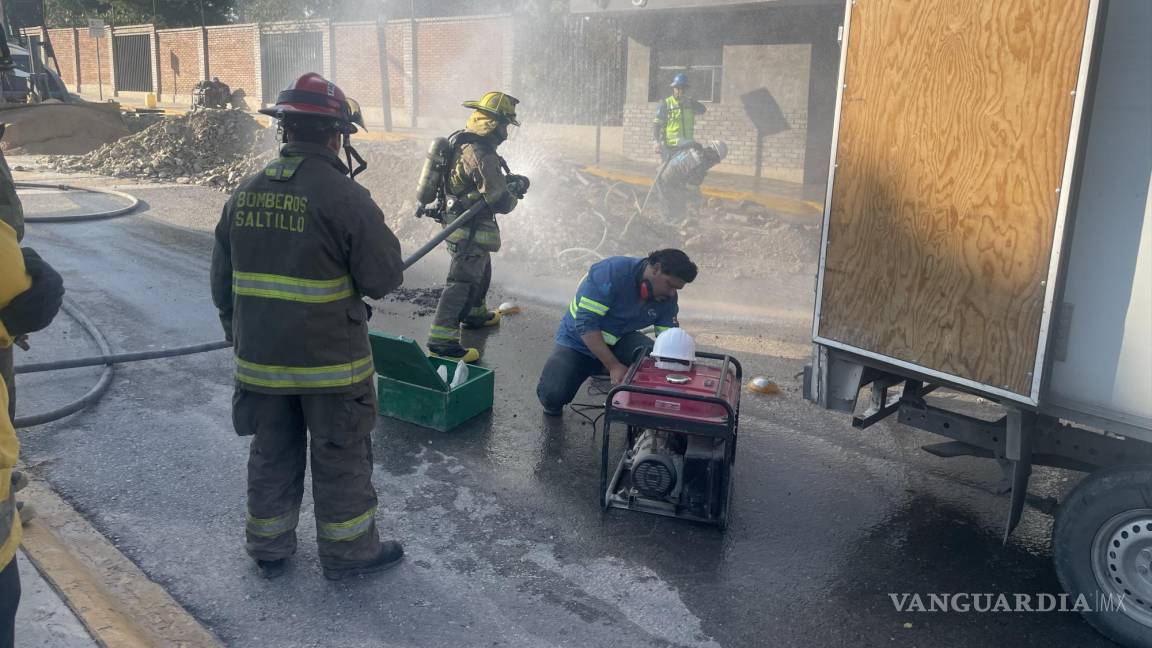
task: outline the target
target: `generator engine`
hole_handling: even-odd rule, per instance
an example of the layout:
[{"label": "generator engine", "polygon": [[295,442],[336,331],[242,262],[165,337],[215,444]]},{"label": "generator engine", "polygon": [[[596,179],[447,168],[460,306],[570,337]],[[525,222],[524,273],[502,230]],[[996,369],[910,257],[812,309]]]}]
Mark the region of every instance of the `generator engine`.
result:
[{"label": "generator engine", "polygon": [[686,445],[683,434],[653,430],[646,430],[639,436],[630,453],[629,458],[632,486],[641,494],[647,497],[656,498],[676,499],[679,495],[684,465],[684,451]]}]

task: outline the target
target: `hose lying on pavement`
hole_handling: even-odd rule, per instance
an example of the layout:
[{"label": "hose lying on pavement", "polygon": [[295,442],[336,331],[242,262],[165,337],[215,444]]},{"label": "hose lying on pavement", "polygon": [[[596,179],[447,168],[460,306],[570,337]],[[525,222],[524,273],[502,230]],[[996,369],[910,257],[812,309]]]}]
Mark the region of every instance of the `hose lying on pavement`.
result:
[{"label": "hose lying on pavement", "polygon": [[104,369],[96,385],[79,399],[62,407],[44,413],[16,418],[14,424],[16,428],[21,428],[44,424],[66,417],[95,403],[104,395],[111,383],[114,365],[129,362],[187,355],[231,347],[231,343],[222,341],[151,351],[114,354],[103,335],[91,320],[70,300],[65,300],[62,309],[81,325],[99,348],[101,355],[83,358],[23,365],[15,368],[15,374],[23,374],[73,368],[104,365]]},{"label": "hose lying on pavement", "polygon": [[22,365],[15,369],[15,374],[24,374],[93,366],[121,364],[132,362],[189,355],[232,347],[231,343],[223,340],[214,342],[150,351],[103,355],[76,359],[55,361]]},{"label": "hose lying on pavement", "polygon": [[129,193],[95,187],[87,187],[58,183],[14,182],[15,188],[26,188],[55,189],[63,191],[79,191],[109,195],[127,200],[129,205],[108,210],[72,215],[64,215],[52,216],[48,215],[34,216],[25,216],[25,222],[38,223],[71,222],[106,219],[128,214],[135,210],[140,204],[139,199]]},{"label": "hose lying on pavement", "polygon": [[[54,421],[78,412],[99,400],[111,385],[114,364],[187,355],[231,347],[231,342],[221,341],[150,351],[113,354],[107,341],[92,321],[69,299],[62,304],[63,310],[81,325],[99,348],[100,355],[90,357],[30,364],[15,367],[15,374],[23,374],[92,366],[103,366],[104,370],[96,384],[81,398],[62,407],[43,413],[15,418],[14,425],[18,428],[30,427]],[[112,218],[132,213],[141,203],[135,196],[127,193],[108,189],[54,183],[14,182],[16,188],[34,188],[83,191],[114,196],[128,201],[128,205],[113,209],[82,214],[56,216],[46,215],[25,217],[25,222],[40,223],[77,222]]]},{"label": "hose lying on pavement", "polygon": [[[99,400],[110,385],[113,372],[111,365],[106,365],[97,384],[79,399],[63,407],[40,414],[22,417],[17,417],[13,423],[16,428],[30,427],[59,419],[76,412]],[[104,356],[111,355],[111,350],[105,338],[90,320],[68,300],[62,306],[63,310],[78,321],[95,342]],[[16,367],[16,373],[21,373],[21,367]]]}]

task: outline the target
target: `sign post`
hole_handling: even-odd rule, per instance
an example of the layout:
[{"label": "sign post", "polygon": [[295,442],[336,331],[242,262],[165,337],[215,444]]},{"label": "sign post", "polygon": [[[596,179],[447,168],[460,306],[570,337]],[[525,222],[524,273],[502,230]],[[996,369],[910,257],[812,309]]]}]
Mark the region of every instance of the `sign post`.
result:
[{"label": "sign post", "polygon": [[96,44],[97,71],[98,81],[98,92],[99,100],[103,102],[102,83],[102,65],[100,53],[101,47],[101,41],[104,35],[104,24],[102,20],[96,19],[89,19],[88,22],[90,37],[95,40]]}]

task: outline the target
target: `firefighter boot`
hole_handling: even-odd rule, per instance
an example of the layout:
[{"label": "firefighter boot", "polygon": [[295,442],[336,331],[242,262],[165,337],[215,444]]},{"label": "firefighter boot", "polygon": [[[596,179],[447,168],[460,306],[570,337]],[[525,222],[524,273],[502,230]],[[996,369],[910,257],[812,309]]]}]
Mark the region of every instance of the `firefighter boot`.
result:
[{"label": "firefighter boot", "polygon": [[490,311],[482,306],[477,309],[473,309],[463,321],[462,326],[467,329],[476,329],[499,326],[501,322],[502,316],[501,311]]},{"label": "firefighter boot", "polygon": [[287,558],[273,560],[263,560],[257,559],[256,563],[261,577],[269,580],[277,578],[283,575],[286,572]]},{"label": "firefighter boot", "polygon": [[473,363],[480,360],[481,355],[478,349],[470,347],[464,347],[457,342],[455,343],[429,343],[428,348],[430,356],[448,360],[458,361],[462,360],[466,363]]},{"label": "firefighter boot", "polygon": [[398,542],[393,540],[388,540],[380,543],[379,552],[376,557],[362,564],[339,568],[332,568],[324,567],[323,572],[326,579],[335,581],[354,576],[384,571],[396,565],[403,560],[404,552],[402,545]]}]

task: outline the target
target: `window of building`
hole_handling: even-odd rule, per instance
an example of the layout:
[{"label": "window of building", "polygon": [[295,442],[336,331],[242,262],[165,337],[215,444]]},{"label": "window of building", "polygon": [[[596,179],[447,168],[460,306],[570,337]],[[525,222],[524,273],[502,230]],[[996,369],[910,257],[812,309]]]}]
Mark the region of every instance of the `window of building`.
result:
[{"label": "window of building", "polygon": [[669,85],[676,74],[681,73],[687,74],[691,96],[703,102],[720,102],[721,89],[723,50],[721,46],[700,48],[678,48],[654,49],[652,59],[653,63],[650,76],[649,101],[659,101],[670,94]]}]

